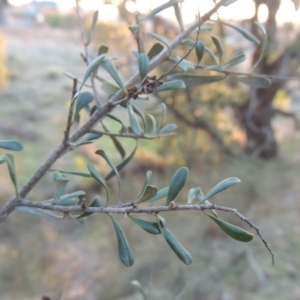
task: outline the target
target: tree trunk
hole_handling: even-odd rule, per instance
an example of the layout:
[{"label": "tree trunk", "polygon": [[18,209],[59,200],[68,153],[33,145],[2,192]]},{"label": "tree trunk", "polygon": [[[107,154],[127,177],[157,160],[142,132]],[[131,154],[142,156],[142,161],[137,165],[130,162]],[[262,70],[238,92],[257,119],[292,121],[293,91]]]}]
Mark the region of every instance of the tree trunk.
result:
[{"label": "tree trunk", "polygon": [[[274,115],[274,111],[272,107],[272,103],[276,93],[282,86],[281,82],[273,82],[269,88],[265,89],[258,89],[252,88],[247,102],[240,110],[241,122],[247,136],[246,153],[252,154],[256,154],[260,157],[266,159],[274,158],[277,154],[278,148],[271,122]],[[265,25],[268,38],[268,49],[274,48],[277,29],[277,26],[275,17],[280,5],[280,0],[255,0],[256,8],[256,13],[252,21],[252,33],[257,36],[259,33],[258,27],[254,23],[257,19],[257,14],[259,5],[266,4],[269,10],[269,15]],[[287,54],[284,54],[278,58],[275,62],[269,63],[266,56],[262,61],[259,66],[255,71],[261,74],[285,76],[286,69],[284,66],[283,62],[286,63]],[[253,56],[254,63],[258,58],[260,53],[260,49],[256,50]]]}]

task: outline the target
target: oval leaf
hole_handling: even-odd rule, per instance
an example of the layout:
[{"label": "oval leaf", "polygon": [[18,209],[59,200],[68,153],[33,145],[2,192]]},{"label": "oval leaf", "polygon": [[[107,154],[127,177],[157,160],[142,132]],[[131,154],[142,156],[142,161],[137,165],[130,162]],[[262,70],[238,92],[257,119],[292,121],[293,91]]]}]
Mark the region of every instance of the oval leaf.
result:
[{"label": "oval leaf", "polygon": [[191,255],[179,242],[171,233],[168,229],[164,227],[163,223],[160,220],[158,223],[159,229],[164,238],[171,248],[181,261],[188,265],[192,263],[192,257]]},{"label": "oval leaf", "polygon": [[19,206],[14,208],[16,209],[15,210],[22,212],[24,212],[35,215],[49,218],[54,219],[62,219],[64,218],[64,214],[56,214],[56,213],[45,210],[29,207]]},{"label": "oval leaf", "polygon": [[167,197],[169,189],[169,187],[166,187],[158,191],[156,195],[152,198],[148,199],[147,202],[153,202],[161,199]]},{"label": "oval leaf", "polygon": [[144,230],[149,233],[155,235],[160,234],[160,231],[157,223],[155,222],[149,222],[141,219],[135,218],[129,215],[129,216],[131,219],[133,221]]},{"label": "oval leaf", "polygon": [[143,53],[142,52],[139,56],[138,61],[139,68],[139,72],[141,80],[142,80],[147,76],[149,69],[149,58],[147,54]]},{"label": "oval leaf", "polygon": [[156,120],[153,116],[149,114],[149,115],[146,116],[150,119],[150,121],[151,125],[149,131],[150,129],[150,134],[153,136],[155,136],[157,132],[157,129]]},{"label": "oval leaf", "polygon": [[254,35],[247,31],[241,28],[242,27],[235,26],[226,22],[222,21],[217,21],[224,25],[225,25],[234,29],[241,34],[247,39],[252,42],[258,45],[260,45],[260,41]]},{"label": "oval leaf", "polygon": [[152,171],[148,170],[146,174],[146,179],[142,188],[140,192],[137,196],[134,197],[133,202],[141,197],[144,193],[146,189],[146,188],[150,182],[152,178]]},{"label": "oval leaf", "polygon": [[148,54],[147,54],[150,60],[161,52],[164,48],[164,46],[163,45],[159,43],[155,43],[149,51]]},{"label": "oval leaf", "polygon": [[103,150],[97,150],[95,153],[98,155],[102,156],[106,161],[111,168],[114,172],[117,177],[118,181],[119,192],[118,197],[118,203],[121,203],[121,190],[120,179],[118,171],[114,164],[111,160],[106,154]]},{"label": "oval leaf", "polygon": [[203,42],[201,41],[197,41],[196,46],[195,44],[195,49],[197,58],[198,66],[203,57],[205,50],[205,46]]},{"label": "oval leaf", "polygon": [[103,61],[101,65],[110,75],[115,81],[122,90],[127,96],[128,92],[121,79],[119,76],[117,71],[111,59],[107,59]]},{"label": "oval leaf", "polygon": [[259,57],[256,63],[253,65],[252,70],[254,70],[260,63],[267,53],[267,43],[268,45],[267,35],[266,31],[263,25],[259,22],[255,21],[255,25],[259,27],[263,34],[263,39],[262,46],[261,48]]},{"label": "oval leaf", "polygon": [[130,126],[135,134],[137,135],[141,135],[142,133],[140,126],[138,122],[135,114],[133,110],[133,108],[131,102],[129,102],[127,103],[127,107],[129,118],[129,120]]},{"label": "oval leaf", "polygon": [[172,0],[168,2],[163,4],[164,5],[159,6],[154,9],[147,15],[143,18],[143,20],[148,19],[150,19],[157,14],[170,7],[175,5],[177,3],[183,1],[181,0]]},{"label": "oval leaf", "polygon": [[79,90],[81,90],[87,80],[92,74],[96,72],[104,60],[106,54],[101,54],[101,55],[95,58],[89,65],[87,69],[80,87]]},{"label": "oval leaf", "polygon": [[211,215],[206,213],[206,215],[214,221],[226,234],[239,241],[244,242],[248,242],[252,240],[254,236],[253,234],[244,230],[239,227],[224,221]]},{"label": "oval leaf", "polygon": [[0,148],[8,150],[19,151],[23,150],[23,146],[22,145],[19,141],[15,140],[1,140],[0,143]]},{"label": "oval leaf", "polygon": [[222,47],[221,43],[217,37],[212,35],[211,37],[216,47],[219,59],[219,64],[222,64],[223,51],[223,47]]},{"label": "oval leaf", "polygon": [[157,193],[158,190],[157,187],[150,185],[148,185],[145,190],[143,194],[141,199],[136,202],[136,203],[140,203],[148,201],[148,200],[153,198]]},{"label": "oval leaf", "polygon": [[167,48],[170,54],[171,51],[168,44],[164,38],[157,34],[152,32],[149,32],[146,34],[154,38],[167,47]]},{"label": "oval leaf", "polygon": [[18,199],[18,195],[17,180],[15,171],[14,160],[14,156],[12,154],[8,153],[7,152],[4,156],[7,164],[10,177],[15,189],[16,195]]},{"label": "oval leaf", "polygon": [[187,87],[194,86],[203,85],[216,82],[219,81],[223,80],[227,77],[224,75],[212,76],[194,75],[182,73],[178,73],[176,74],[167,76],[169,77],[167,78],[171,80],[178,79],[184,81],[184,82]]},{"label": "oval leaf", "polygon": [[119,257],[123,264],[128,267],[133,265],[134,261],[134,256],[131,249],[126,237],[122,229],[117,222],[112,216],[110,216],[111,220],[112,220],[117,238],[118,244],[118,251]]},{"label": "oval leaf", "polygon": [[271,80],[265,77],[259,76],[250,75],[248,76],[238,76],[236,77],[238,81],[251,87],[258,88],[266,88],[270,87],[271,83],[272,83]]},{"label": "oval leaf", "polygon": [[222,66],[224,69],[228,69],[232,67],[245,61],[246,59],[246,57],[244,53],[240,53],[236,54],[233,58],[228,61]]},{"label": "oval leaf", "polygon": [[98,19],[98,10],[94,12],[92,22],[91,27],[88,33],[88,37],[86,43],[89,44],[92,40],[96,26]]},{"label": "oval leaf", "polygon": [[186,88],[185,83],[181,80],[174,80],[172,81],[166,82],[159,86],[155,92],[157,93],[162,91],[178,89],[182,89]]},{"label": "oval leaf", "polygon": [[106,204],[108,203],[109,199],[109,193],[107,185],[105,181],[102,177],[97,171],[94,166],[88,163],[87,166],[88,169],[93,178],[97,181],[105,188],[107,196]]},{"label": "oval leaf", "polygon": [[183,187],[186,181],[188,174],[188,170],[186,167],[182,167],[177,170],[172,179],[169,188],[167,198],[165,205],[167,206],[171,203],[170,202],[174,200]]},{"label": "oval leaf", "polygon": [[188,199],[187,203],[190,204],[194,202],[192,201],[200,201],[204,199],[204,195],[200,187],[196,188],[192,188],[189,192],[188,195]]},{"label": "oval leaf", "polygon": [[177,129],[177,125],[175,124],[168,124],[166,125],[162,128],[159,130],[160,135],[162,133],[166,133],[171,132]]},{"label": "oval leaf", "polygon": [[80,93],[76,101],[76,107],[74,115],[75,120],[77,120],[79,115],[79,113],[82,109],[86,107],[93,101],[94,97],[91,93],[87,92],[83,92],[81,93]]},{"label": "oval leaf", "polygon": [[235,177],[231,177],[231,178],[226,179],[219,183],[215,186],[206,194],[204,199],[202,202],[210,198],[216,194],[236,184],[241,182],[240,179],[239,179]]}]

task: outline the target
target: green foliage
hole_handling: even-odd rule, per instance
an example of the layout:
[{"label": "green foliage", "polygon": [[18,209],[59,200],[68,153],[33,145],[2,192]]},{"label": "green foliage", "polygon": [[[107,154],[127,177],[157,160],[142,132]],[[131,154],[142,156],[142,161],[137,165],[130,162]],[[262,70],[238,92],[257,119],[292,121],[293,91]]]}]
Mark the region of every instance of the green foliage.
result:
[{"label": "green foliage", "polygon": [[[138,140],[158,138],[173,134],[179,126],[173,123],[164,124],[167,113],[167,104],[158,105],[160,109],[159,118],[154,114],[147,114],[146,109],[135,103],[135,99],[147,97],[151,94],[156,95],[160,93],[180,97],[186,88],[211,84],[233,78],[245,84],[260,88],[267,87],[272,83],[267,77],[249,73],[237,74],[231,69],[245,60],[245,53],[234,54],[224,65],[224,47],[221,39],[214,35],[210,35],[213,46],[205,41],[199,40],[198,34],[202,28],[198,28],[197,37],[181,41],[183,46],[191,47],[185,55],[172,55],[180,42],[169,42],[159,34],[151,32],[147,35],[160,42],[152,43],[148,54],[139,53],[133,48],[133,52],[137,59],[134,64],[138,72],[126,84],[115,60],[108,57],[109,45],[100,45],[97,56],[89,62],[89,57],[84,57],[87,66],[79,81],[80,85],[77,90],[77,78],[67,73],[65,74],[73,80],[72,96],[64,139],[52,156],[33,176],[32,187],[49,171],[52,164],[61,156],[71,150],[100,140],[103,149],[94,152],[103,158],[111,170],[107,176],[102,176],[103,171],[97,164],[86,163],[89,173],[80,171],[54,171],[53,177],[56,187],[56,192],[53,199],[42,201],[38,205],[33,202],[27,203],[24,198],[30,190],[25,186],[19,193],[13,155],[8,153],[1,157],[0,163],[7,163],[9,176],[15,188],[16,196],[16,209],[24,212],[57,219],[62,219],[68,216],[82,223],[95,212],[108,214],[113,224],[117,240],[119,258],[126,267],[134,265],[134,256],[123,230],[112,214],[117,213],[126,216],[146,232],[155,235],[161,234],[171,249],[184,264],[188,265],[192,263],[192,256],[166,227],[166,222],[159,213],[178,209],[185,210],[194,209],[201,211],[208,209],[215,215],[206,214],[228,235],[238,241],[247,242],[253,239],[253,234],[220,219],[216,213],[217,209],[233,212],[237,212],[229,208],[221,208],[211,204],[208,199],[239,182],[238,178],[232,177],[220,182],[205,195],[200,187],[191,188],[187,196],[187,205],[179,206],[175,201],[180,202],[178,195],[182,192],[188,178],[189,171],[187,167],[180,167],[173,176],[168,187],[158,190],[157,186],[151,185],[152,171],[148,169],[144,183],[137,194],[127,203],[123,203],[121,188],[122,178],[120,173],[132,160],[139,145]],[[75,191],[64,195],[69,180],[65,174],[93,179],[105,190],[106,200],[104,205],[97,194],[90,205],[85,197],[90,196],[83,191]],[[181,0],[172,0],[154,9],[140,20],[141,22],[150,19],[167,8],[173,7],[181,31],[185,31],[181,13]],[[98,12],[94,12],[87,34],[83,41],[88,56],[88,47],[96,33],[97,28]],[[157,65],[151,65],[157,56],[162,56],[161,61],[168,64],[169,70],[161,75],[148,75]],[[235,30],[253,43],[261,44],[257,38],[242,28],[220,21],[220,23]],[[20,142],[14,140],[0,141],[0,148],[18,151],[23,149]],[[104,136],[110,136],[116,151],[123,161],[115,163],[115,155],[105,148]],[[118,183],[118,198],[112,197],[108,181],[116,175]],[[132,152],[127,156],[122,138],[135,139],[135,146]],[[151,222],[131,216],[138,213],[142,213],[156,217],[156,222]],[[141,27],[137,24],[128,27],[135,38]],[[88,120],[81,125],[80,116],[83,109],[88,112]],[[119,127],[119,131],[108,129],[105,124],[109,121]],[[264,37],[262,50],[257,65],[265,54],[267,43]],[[166,198],[165,204],[161,206],[152,206],[152,202]],[[97,89],[99,81],[105,96],[98,94]],[[115,112],[116,107],[126,113],[119,117]],[[189,59],[188,54],[195,50],[196,57]],[[259,29],[265,34],[263,26],[258,23]],[[169,148],[165,150],[169,156],[173,149]],[[103,127],[102,131],[94,129],[99,125]],[[142,206],[146,201],[151,206]],[[103,79],[108,77],[115,83]],[[50,208],[60,214],[51,213]],[[178,104],[186,105],[185,100]],[[189,114],[194,113],[192,108]],[[195,208],[192,204],[197,203]]]}]

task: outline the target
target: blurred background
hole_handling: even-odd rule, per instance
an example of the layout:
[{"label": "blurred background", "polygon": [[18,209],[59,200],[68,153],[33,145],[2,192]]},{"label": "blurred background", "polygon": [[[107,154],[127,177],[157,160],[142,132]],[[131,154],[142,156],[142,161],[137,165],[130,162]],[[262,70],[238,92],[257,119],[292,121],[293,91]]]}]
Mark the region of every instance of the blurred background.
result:
[{"label": "blurred background", "polygon": [[[61,292],[64,299],[142,299],[131,284],[131,280],[138,280],[152,299],[214,299],[219,300],[252,299],[300,299],[300,277],[299,168],[300,164],[299,145],[300,101],[299,97],[300,21],[299,0],[242,0],[222,9],[214,17],[245,28],[261,39],[260,32],[253,22],[258,20],[264,24],[269,38],[268,53],[255,72],[273,76],[271,88],[256,90],[231,80],[174,92],[166,92],[150,97],[149,101],[135,100],[138,106],[158,116],[160,112],[156,104],[165,102],[168,108],[166,122],[178,124],[177,136],[150,142],[143,141],[133,161],[123,172],[122,194],[125,201],[133,198],[143,185],[146,170],[151,169],[154,174],[152,182],[160,188],[168,186],[175,171],[179,166],[187,165],[191,171],[186,186],[175,203],[184,204],[190,187],[201,187],[205,193],[221,180],[232,176],[240,178],[242,183],[214,197],[213,203],[236,208],[258,226],[275,254],[275,267],[261,241],[257,237],[249,244],[240,243],[223,234],[215,224],[195,212],[164,213],[168,228],[191,253],[194,261],[190,266],[183,265],[169,249],[163,238],[146,234],[123,216],[116,217],[125,232],[136,257],[134,267],[125,268],[118,259],[116,237],[108,216],[92,215],[84,225],[68,218],[60,222],[15,212],[0,226],[0,300],[40,299],[47,294],[57,300]],[[84,51],[73,1],[42,1],[0,0],[0,127],[1,139],[18,139],[24,144],[24,151],[14,155],[20,187],[53,150],[63,137],[73,81],[63,73],[82,78],[86,68],[80,53]],[[89,28],[94,10],[99,10],[99,19],[90,51],[91,57],[95,57],[100,46],[109,46],[109,56],[118,58],[115,63],[125,82],[138,67],[132,51],[137,47],[128,26],[135,23],[135,13],[145,14],[162,1],[132,1],[118,0],[96,1],[80,0],[84,27]],[[235,31],[216,23],[209,23],[210,27],[200,33],[200,39],[216,53],[211,35],[218,36],[224,47],[225,62],[240,50],[247,54],[247,60],[236,68],[236,72],[248,72],[261,52]],[[72,171],[85,171],[87,162],[98,164],[101,174],[108,171],[106,164],[93,153],[102,148],[117,162],[121,161],[110,139],[102,138],[94,144],[79,148],[57,162],[54,168]],[[156,41],[145,33],[151,31],[161,35],[169,42],[178,34],[179,29],[172,9],[168,9],[143,26],[144,46],[147,52]],[[29,195],[28,199],[40,201],[53,197],[55,186],[49,173]],[[90,180],[70,176],[69,190],[82,189],[87,191],[89,201],[102,190]],[[4,204],[14,192],[5,168],[2,164],[0,204]],[[186,25],[194,20],[197,9],[195,1],[184,1],[182,9]],[[220,214],[222,218],[249,230],[234,215]],[[199,6],[201,15],[214,6],[213,1],[200,1]],[[133,140],[124,140],[124,147],[129,154],[135,145]],[[181,46],[175,54],[183,56],[189,47]],[[160,74],[169,68],[163,65],[150,74]],[[112,192],[117,194],[117,181],[109,181]],[[206,54],[203,59],[204,64],[213,64],[212,57]],[[126,110],[118,110],[116,114],[127,119]],[[197,56],[192,52],[188,59],[195,62]],[[294,77],[294,80],[278,80],[286,76]],[[115,125],[107,121],[106,126],[113,130]],[[106,97],[99,84],[100,96]]]}]

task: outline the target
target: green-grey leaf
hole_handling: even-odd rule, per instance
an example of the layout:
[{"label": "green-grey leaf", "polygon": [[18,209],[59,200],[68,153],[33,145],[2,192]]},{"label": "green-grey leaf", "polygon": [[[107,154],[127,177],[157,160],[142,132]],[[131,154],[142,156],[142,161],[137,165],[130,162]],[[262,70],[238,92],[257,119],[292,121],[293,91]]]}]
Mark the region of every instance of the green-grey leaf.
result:
[{"label": "green-grey leaf", "polygon": [[171,51],[167,42],[164,38],[157,34],[152,32],[149,32],[146,34],[154,38],[164,45],[166,46],[169,51],[170,54]]},{"label": "green-grey leaf", "polygon": [[197,60],[198,66],[203,57],[205,50],[205,44],[201,41],[197,41],[197,42],[195,46],[195,50],[197,58]]},{"label": "green-grey leaf", "polygon": [[74,115],[74,119],[77,120],[78,120],[79,113],[82,109],[86,107],[93,101],[94,97],[91,93],[85,91],[85,92],[80,93],[76,101],[76,106]]},{"label": "green-grey leaf", "polygon": [[185,85],[188,87],[193,86],[203,85],[213,83],[225,79],[226,77],[225,75],[211,76],[198,75],[194,75],[183,73],[178,73],[176,74],[170,75],[169,74],[168,79],[173,80],[178,79],[184,81]]},{"label": "green-grey leaf", "polygon": [[143,53],[142,52],[139,56],[138,61],[139,69],[140,79],[142,80],[147,76],[149,69],[149,58],[147,54]]},{"label": "green-grey leaf", "polygon": [[217,21],[224,25],[225,25],[234,29],[244,36],[245,38],[254,43],[258,45],[260,45],[260,41],[254,35],[247,31],[243,29],[242,28],[231,24],[223,21]]},{"label": "green-grey leaf", "polygon": [[154,9],[147,15],[143,18],[143,20],[150,19],[157,14],[170,7],[175,5],[177,3],[183,1],[181,0],[172,0],[159,6]]},{"label": "green-grey leaf", "polygon": [[121,201],[121,190],[120,179],[118,171],[116,167],[109,157],[106,154],[103,150],[97,150],[95,153],[98,155],[102,156],[106,161],[111,168],[114,172],[117,177],[118,181],[119,193],[118,199],[118,203],[122,202]]},{"label": "green-grey leaf", "polygon": [[[96,196],[93,201],[89,207],[102,207],[102,204],[100,199],[99,196]],[[86,212],[76,217],[78,219],[84,218],[92,214],[91,212]]]},{"label": "green-grey leaf", "polygon": [[106,54],[101,54],[92,61],[89,65],[85,73],[83,80],[79,89],[80,90],[81,90],[88,78],[94,73],[95,73],[103,62]]},{"label": "green-grey leaf", "polygon": [[194,203],[192,202],[196,200],[201,201],[203,198],[204,200],[204,195],[200,187],[196,188],[194,188],[190,189],[190,190],[188,194],[188,199],[187,203],[189,204]]},{"label": "green-grey leaf", "polygon": [[101,45],[98,50],[98,56],[102,54],[106,54],[108,52],[109,48],[107,46],[103,45]]},{"label": "green-grey leaf", "polygon": [[244,53],[237,53],[233,58],[228,61],[222,66],[224,69],[228,69],[232,67],[245,61],[246,59],[246,57]]},{"label": "green-grey leaf", "polygon": [[56,202],[57,204],[58,199],[62,196],[65,190],[67,184],[69,180],[67,177],[61,174],[57,171],[55,171],[53,175],[53,180],[56,181],[56,186],[57,190],[53,200],[54,205]]},{"label": "green-grey leaf", "polygon": [[[138,141],[132,153],[124,160],[118,165],[116,167],[118,171],[122,170],[130,161],[133,157],[136,151],[138,146]],[[110,179],[114,176],[115,176],[115,172],[113,170],[106,176],[105,180],[109,180]]]},{"label": "green-grey leaf", "polygon": [[136,105],[132,104],[133,111],[140,117],[143,123],[144,129],[145,131],[146,129],[146,119],[144,114]]},{"label": "green-grey leaf", "polygon": [[145,190],[141,198],[141,199],[136,202],[137,203],[147,202],[150,198],[151,200],[156,195],[158,190],[157,187],[150,185],[148,185]]},{"label": "green-grey leaf", "polygon": [[[64,171],[60,170],[57,172],[59,172],[63,174],[68,174],[78,176],[89,178],[92,177],[89,173],[82,172],[70,171]],[[56,171],[54,170],[49,170],[52,171]]]},{"label": "green-grey leaf", "polygon": [[164,126],[164,127],[160,129],[158,133],[165,133],[172,132],[177,129],[177,125],[175,124],[171,124],[173,123],[169,124],[168,124]]},{"label": "green-grey leaf", "polygon": [[166,202],[165,204],[167,207],[170,203],[170,202],[174,200],[185,184],[188,174],[188,170],[186,167],[182,167],[178,169],[172,178],[169,188],[169,189]]},{"label": "green-grey leaf", "polygon": [[151,130],[150,134],[153,136],[155,136],[157,132],[157,130],[156,119],[150,114],[146,116],[150,119],[151,126],[150,127],[150,132]]},{"label": "green-grey leaf", "polygon": [[126,237],[122,229],[114,218],[110,215],[110,217],[114,226],[115,232],[117,237],[118,245],[118,251],[119,257],[123,264],[128,267],[133,265],[134,261],[134,256],[131,249]]},{"label": "green-grey leaf", "polygon": [[76,197],[72,198],[69,198],[61,200],[58,200],[56,204],[56,205],[63,206],[71,206],[78,205],[79,199]]},{"label": "green-grey leaf", "polygon": [[139,26],[138,24],[131,24],[133,25],[129,25],[128,28],[132,33],[134,35],[135,35],[137,30],[138,30]]},{"label": "green-grey leaf", "polygon": [[87,44],[89,44],[92,40],[94,33],[95,29],[98,19],[98,10],[94,12],[92,22],[91,27],[88,34]]},{"label": "green-grey leaf", "polygon": [[83,141],[86,142],[94,141],[102,137],[103,135],[102,133],[98,133],[94,132],[96,133],[89,133],[87,134],[83,137]]},{"label": "green-grey leaf", "polygon": [[261,31],[262,31],[263,35],[262,47],[261,48],[259,57],[256,63],[253,65],[252,70],[254,70],[260,63],[267,53],[267,45],[268,43],[266,31],[263,25],[259,22],[255,21],[255,25],[258,26]]},{"label": "green-grey leaf", "polygon": [[58,214],[45,210],[29,207],[19,206],[14,208],[16,209],[15,210],[22,212],[23,212],[39,216],[55,219],[62,219],[64,218],[64,214]]},{"label": "green-grey leaf", "polygon": [[172,81],[166,82],[159,86],[155,92],[157,93],[163,91],[169,90],[182,89],[186,88],[185,83],[181,80],[174,80]]},{"label": "green-grey leaf", "polygon": [[209,47],[205,46],[205,52],[209,54],[213,60],[215,64],[218,64],[218,60],[215,54],[214,53]]},{"label": "green-grey leaf", "polygon": [[149,51],[148,54],[147,54],[150,60],[161,52],[164,48],[164,46],[160,43],[155,43]]},{"label": "green-grey leaf", "polygon": [[157,223],[155,222],[149,222],[141,219],[135,218],[130,215],[129,216],[132,221],[133,221],[144,230],[149,233],[152,234],[160,234],[160,231]]},{"label": "green-grey leaf", "polygon": [[248,76],[236,76],[236,78],[238,81],[251,87],[258,88],[266,88],[270,87],[271,83],[272,83],[271,80],[265,77],[256,75],[250,75]]},{"label": "green-grey leaf", "polygon": [[246,231],[239,227],[224,221],[211,215],[206,213],[206,215],[214,221],[226,234],[235,239],[242,242],[249,242],[253,239],[254,235],[251,233],[247,231]]},{"label": "green-grey leaf", "polygon": [[231,177],[231,178],[226,179],[222,181],[215,186],[206,194],[204,200],[203,198],[202,203],[205,199],[206,200],[210,198],[216,194],[236,184],[241,182],[240,179],[239,179],[235,177]]},{"label": "green-grey leaf", "polygon": [[15,140],[1,140],[0,143],[0,148],[8,150],[19,151],[23,150],[23,146],[22,145],[19,141]]},{"label": "green-grey leaf", "polygon": [[101,88],[105,93],[110,94],[108,95],[115,94],[119,89],[119,87],[107,81],[104,81],[101,86]]},{"label": "green-grey leaf", "polygon": [[121,79],[111,59],[107,59],[103,61],[101,65],[110,75],[115,81],[121,89],[127,96],[128,92]]},{"label": "green-grey leaf", "polygon": [[127,107],[129,118],[130,127],[132,128],[133,132],[137,135],[141,135],[142,133],[142,131],[136,117],[135,113],[134,113],[132,105],[130,101],[128,102],[127,103]]},{"label": "green-grey leaf", "polygon": [[149,184],[152,178],[152,171],[148,170],[146,173],[146,178],[143,186],[140,192],[134,197],[133,202],[141,197],[144,193],[148,184]]},{"label": "green-grey leaf", "polygon": [[94,166],[89,163],[88,162],[87,167],[88,169],[93,178],[97,181],[103,186],[106,191],[107,196],[106,205],[109,201],[109,193],[107,185],[105,181],[102,177],[97,171]]},{"label": "green-grey leaf", "polygon": [[184,29],[184,25],[182,16],[181,7],[180,5],[179,7],[179,3],[175,3],[177,4],[174,4],[174,9],[176,18],[180,27],[180,30],[183,31]]},{"label": "green-grey leaf", "polygon": [[158,126],[157,125],[157,129],[160,129],[164,122],[165,117],[167,109],[166,105],[165,103],[161,103],[162,113],[161,119]]},{"label": "green-grey leaf", "polygon": [[124,159],[124,158],[126,155],[126,153],[122,145],[119,141],[115,136],[110,136],[111,139],[114,145],[118,151],[122,159]]},{"label": "green-grey leaf", "polygon": [[16,194],[17,198],[19,197],[18,194],[17,180],[16,175],[14,161],[14,156],[12,154],[8,153],[7,152],[4,156],[7,164],[10,177],[15,189]]},{"label": "green-grey leaf", "polygon": [[216,47],[219,59],[219,64],[222,64],[223,50],[222,44],[221,43],[217,37],[212,35],[211,37]]},{"label": "green-grey leaf", "polygon": [[147,202],[153,202],[161,199],[167,197],[169,189],[169,187],[166,187],[158,191],[156,195],[152,198],[147,200]]},{"label": "green-grey leaf", "polygon": [[217,65],[211,65],[204,68],[206,70],[211,70],[219,72],[222,72],[223,70],[223,66]]},{"label": "green-grey leaf", "polygon": [[191,71],[195,69],[195,65],[191,62],[185,59],[182,60],[182,58],[178,56],[174,60],[177,65],[178,61],[180,63],[176,66],[178,67],[184,71],[185,72]]},{"label": "green-grey leaf", "polygon": [[163,223],[160,221],[158,221],[159,230],[171,248],[181,261],[188,265],[192,263],[192,257],[191,255],[179,242],[171,233],[168,229],[164,227]]},{"label": "green-grey leaf", "polygon": [[0,165],[5,162],[6,162],[5,156],[0,156]]}]

